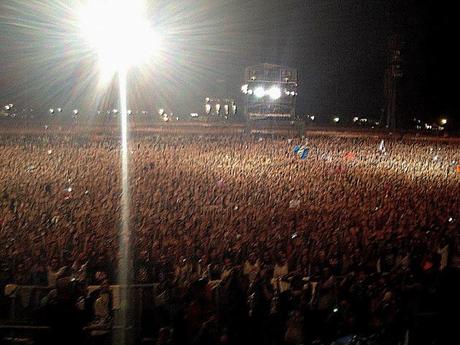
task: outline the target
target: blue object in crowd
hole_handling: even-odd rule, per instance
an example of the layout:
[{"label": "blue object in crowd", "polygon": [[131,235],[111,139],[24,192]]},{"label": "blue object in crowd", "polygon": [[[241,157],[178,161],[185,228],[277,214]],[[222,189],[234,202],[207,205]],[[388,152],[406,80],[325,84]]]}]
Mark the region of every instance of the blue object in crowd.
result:
[{"label": "blue object in crowd", "polygon": [[309,149],[305,147],[301,147],[298,151],[297,153],[299,156],[299,158],[303,160],[307,158],[308,157]]}]

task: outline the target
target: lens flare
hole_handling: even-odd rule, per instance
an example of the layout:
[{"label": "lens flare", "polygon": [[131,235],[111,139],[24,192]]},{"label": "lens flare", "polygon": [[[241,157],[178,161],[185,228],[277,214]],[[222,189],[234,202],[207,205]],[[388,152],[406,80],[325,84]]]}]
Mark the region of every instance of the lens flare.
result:
[{"label": "lens flare", "polygon": [[112,76],[121,69],[126,69],[146,62],[159,51],[161,44],[161,39],[151,26],[145,15],[146,11],[144,1],[140,0],[88,0],[78,12],[80,31],[85,41],[98,55],[101,73],[104,78]]},{"label": "lens flare", "polygon": [[157,34],[153,31],[145,17],[145,7],[143,0],[90,0],[80,9],[79,14],[80,29],[84,39],[98,55],[102,78],[109,80],[116,73],[118,77],[119,86],[121,141],[121,223],[119,255],[119,271],[118,282],[121,288],[119,322],[121,330],[115,341],[119,344],[125,344],[128,338],[126,331],[129,325],[128,312],[130,296],[128,286],[130,282],[129,272],[131,259],[130,246],[130,222],[129,159],[127,89],[127,76],[129,68],[146,62],[158,49],[161,43]]}]

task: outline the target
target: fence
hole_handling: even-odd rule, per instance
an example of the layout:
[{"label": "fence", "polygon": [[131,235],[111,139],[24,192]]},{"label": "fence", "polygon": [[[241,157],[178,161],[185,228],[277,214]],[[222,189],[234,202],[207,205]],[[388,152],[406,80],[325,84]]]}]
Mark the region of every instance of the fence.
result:
[{"label": "fence", "polygon": [[[5,286],[4,295],[8,300],[9,310],[7,322],[27,322],[33,320],[35,312],[46,303],[45,299],[52,289],[51,287],[37,286],[23,286],[11,284]],[[155,304],[155,299],[160,297],[157,292],[158,284],[134,284],[129,286],[133,306],[140,306],[147,303]],[[122,288],[120,285],[113,285],[109,287],[113,297],[113,303],[112,308],[115,313],[120,309],[120,292]],[[88,286],[88,293],[95,291],[100,286]],[[150,295],[151,301],[145,301]]]}]

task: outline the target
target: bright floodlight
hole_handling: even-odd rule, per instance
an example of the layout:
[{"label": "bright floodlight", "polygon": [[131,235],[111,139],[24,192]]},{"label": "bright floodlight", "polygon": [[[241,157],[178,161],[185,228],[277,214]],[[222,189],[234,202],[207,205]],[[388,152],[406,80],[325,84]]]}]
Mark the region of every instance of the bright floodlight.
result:
[{"label": "bright floodlight", "polygon": [[147,61],[159,48],[160,44],[160,38],[151,27],[145,16],[145,10],[144,1],[140,0],[87,0],[86,5],[81,8],[79,12],[79,21],[81,31],[85,39],[93,49],[97,52],[101,68],[105,72],[115,73],[121,69],[126,69],[131,66],[140,64]]},{"label": "bright floodlight", "polygon": [[264,97],[265,93],[265,92],[264,88],[259,86],[260,87],[255,88],[254,93],[254,94],[257,98],[261,98]]},{"label": "bright floodlight", "polygon": [[268,94],[272,100],[276,100],[280,98],[281,96],[281,91],[279,87],[275,86],[273,86],[268,90]]}]

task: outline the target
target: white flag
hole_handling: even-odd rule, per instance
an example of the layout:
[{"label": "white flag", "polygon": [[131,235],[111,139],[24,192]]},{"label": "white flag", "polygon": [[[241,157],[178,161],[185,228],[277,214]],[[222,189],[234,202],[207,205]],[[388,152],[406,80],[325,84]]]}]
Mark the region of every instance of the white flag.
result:
[{"label": "white flag", "polygon": [[384,140],[381,140],[378,150],[383,153],[387,152],[386,151],[384,144]]}]

